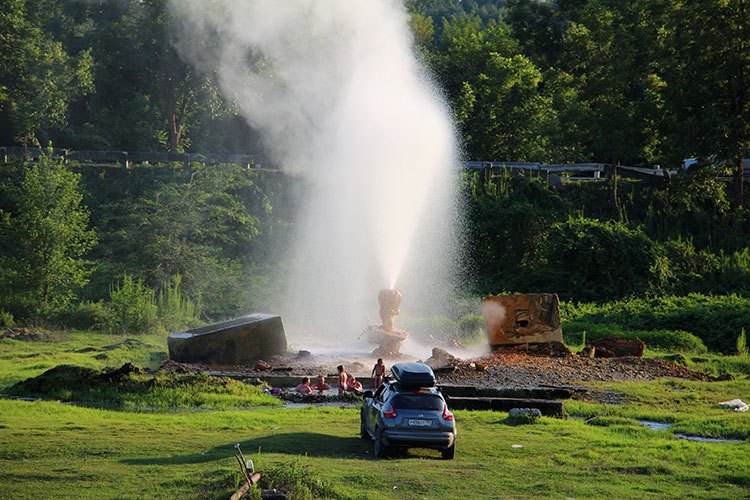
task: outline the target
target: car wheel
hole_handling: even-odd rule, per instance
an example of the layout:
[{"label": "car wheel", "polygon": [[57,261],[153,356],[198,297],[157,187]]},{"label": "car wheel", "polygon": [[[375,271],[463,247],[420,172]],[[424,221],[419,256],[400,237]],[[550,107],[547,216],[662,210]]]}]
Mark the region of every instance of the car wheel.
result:
[{"label": "car wheel", "polygon": [[389,447],[383,443],[382,431],[379,427],[376,431],[374,441],[374,452],[375,456],[379,458],[383,458],[387,456],[389,452]]},{"label": "car wheel", "polygon": [[443,459],[447,460],[451,460],[454,458],[455,452],[455,441],[451,446],[443,450],[441,450],[442,456]]},{"label": "car wheel", "polygon": [[368,432],[367,432],[365,419],[364,414],[362,411],[361,416],[360,435],[361,439],[365,440],[369,440],[370,436]]}]

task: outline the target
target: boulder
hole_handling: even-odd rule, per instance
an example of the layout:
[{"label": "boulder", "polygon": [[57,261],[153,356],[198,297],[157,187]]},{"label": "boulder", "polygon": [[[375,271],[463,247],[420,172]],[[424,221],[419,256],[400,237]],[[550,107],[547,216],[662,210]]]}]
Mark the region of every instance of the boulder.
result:
[{"label": "boulder", "polygon": [[286,354],[287,342],[281,316],[266,314],[254,314],[235,319],[168,335],[169,356],[172,360],[183,363],[199,363],[223,365],[249,364],[259,359]]},{"label": "boulder", "polygon": [[595,357],[623,357],[627,356],[642,357],[645,345],[639,338],[629,339],[614,336],[600,339],[591,340],[588,344],[596,348]]},{"label": "boulder", "polygon": [[459,360],[454,356],[442,348],[434,347],[432,351],[432,356],[424,362],[433,369],[438,369],[450,367],[455,367]]}]

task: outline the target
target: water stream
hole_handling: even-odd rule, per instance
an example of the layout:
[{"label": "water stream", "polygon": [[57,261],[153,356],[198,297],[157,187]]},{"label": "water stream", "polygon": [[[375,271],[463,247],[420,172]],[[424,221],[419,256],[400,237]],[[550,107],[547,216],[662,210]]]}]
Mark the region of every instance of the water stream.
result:
[{"label": "water stream", "polygon": [[[689,435],[682,433],[674,433],[675,436],[686,440],[700,442],[711,442],[715,443],[730,442],[744,442],[744,440],[735,438],[714,438],[691,435]],[[644,426],[646,426],[655,431],[669,431],[672,425],[673,424],[660,422],[644,420],[640,420],[639,423]]]}]

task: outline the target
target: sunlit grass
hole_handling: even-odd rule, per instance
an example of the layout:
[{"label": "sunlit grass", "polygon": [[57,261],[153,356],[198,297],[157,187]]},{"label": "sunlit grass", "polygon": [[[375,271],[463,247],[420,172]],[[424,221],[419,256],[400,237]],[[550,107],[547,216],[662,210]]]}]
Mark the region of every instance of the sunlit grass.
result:
[{"label": "sunlit grass", "polygon": [[[714,498],[747,497],[750,492],[750,415],[720,408],[718,401],[748,397],[750,380],[743,377],[727,382],[697,382],[671,380],[595,384],[594,389],[621,392],[625,402],[619,406],[572,400],[565,401],[568,421],[544,417],[531,425],[511,425],[504,412],[455,411],[459,430],[456,459],[444,462],[437,451],[416,449],[391,459],[374,460],[371,442],[359,439],[359,413],[357,408],[314,407],[298,409],[259,407],[244,410],[192,411],[163,411],[163,407],[198,407],[229,408],[262,405],[263,401],[250,401],[247,384],[202,376],[158,377],[147,385],[152,392],[124,391],[120,396],[130,411],[79,407],[52,402],[0,400],[0,498],[62,497],[133,498],[227,498],[241,481],[233,444],[240,443],[244,452],[267,477],[264,485],[296,487],[298,499],[313,496],[332,498],[663,498],[667,497]],[[155,367],[166,351],[162,338],[137,337],[138,343],[110,335],[70,333],[54,342],[0,342],[0,378],[6,386],[65,362],[98,370],[128,362]],[[739,443],[695,443],[676,438],[675,433],[746,439]],[[639,424],[639,420],[651,420],[673,424],[668,431],[654,431]],[[161,411],[143,411],[144,406],[161,407]],[[134,384],[150,378],[133,377]]]},{"label": "sunlit grass", "polygon": [[107,367],[117,368],[128,361],[139,367],[158,368],[167,358],[166,336],[160,335],[138,336],[113,335],[91,332],[72,331],[68,332],[42,333],[43,340],[34,342],[8,339],[0,339],[0,391],[15,383],[30,377],[34,377],[55,366],[66,364],[96,369]]},{"label": "sunlit grass", "polygon": [[290,468],[292,479],[316,479],[326,496],[344,498],[489,498],[570,497],[585,498],[744,497],[750,486],[747,470],[750,451],[746,443],[696,443],[680,440],[667,431],[656,432],[627,420],[610,422],[606,425],[589,425],[583,421],[543,418],[534,425],[507,425],[504,413],[456,411],[460,431],[456,459],[444,462],[436,451],[411,449],[406,455],[384,460],[373,460],[372,444],[358,438],[358,410],[338,408],[266,409],[204,413],[132,413],[73,407],[47,402],[0,401],[0,483],[3,493],[12,497],[46,496],[52,484],[58,496],[227,498],[239,480],[233,444],[239,442],[247,457],[254,459],[257,470],[280,473],[278,467]]}]

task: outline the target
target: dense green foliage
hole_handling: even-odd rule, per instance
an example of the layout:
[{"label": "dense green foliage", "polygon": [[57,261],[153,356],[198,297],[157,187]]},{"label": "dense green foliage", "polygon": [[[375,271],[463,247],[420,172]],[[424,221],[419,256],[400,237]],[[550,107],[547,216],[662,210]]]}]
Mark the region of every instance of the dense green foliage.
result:
[{"label": "dense green foliage", "polygon": [[[652,332],[649,336],[657,336],[653,331],[666,330],[671,331],[661,339],[655,341],[653,347],[667,350],[677,348],[698,353],[701,349],[701,344],[679,332],[687,332],[701,340],[709,349],[729,353],[735,353],[737,340],[750,319],[750,299],[736,295],[720,296],[708,296],[695,294],[682,297],[657,297],[646,299],[635,299],[612,302],[600,305],[588,304],[564,303],[561,307],[561,314],[564,320],[563,329],[571,328],[571,334],[586,331],[588,339],[603,336],[599,332],[608,331],[612,333],[629,332],[624,336],[635,336],[645,330]],[[680,339],[675,341],[678,345],[668,345],[674,342],[670,338]]]},{"label": "dense green foliage", "polygon": [[2,270],[0,285],[4,292],[0,295],[0,309],[8,309],[21,316],[45,315],[67,306],[86,283],[91,270],[84,257],[96,242],[96,234],[88,227],[89,213],[83,202],[83,196],[79,187],[80,176],[70,171],[62,162],[48,158],[43,158],[38,162],[11,169],[0,185],[3,201],[0,207],[0,263]]},{"label": "dense green foliage", "polygon": [[[465,157],[478,160],[583,161],[676,167],[688,156],[708,158],[657,185],[611,176],[605,181],[579,183],[564,178],[553,187],[540,178],[510,174],[466,176],[463,184],[468,273],[464,292],[472,296],[501,292],[557,291],[563,300],[603,302],[639,297],[662,301],[685,300],[688,309],[701,299],[658,298],[698,293],[729,301],[750,295],[749,196],[738,180],[738,159],[747,155],[750,58],[747,36],[750,16],[743,0],[649,1],[432,0],[407,2],[417,53],[443,90],[459,130]],[[62,163],[44,158],[0,166],[0,321],[6,325],[33,320],[112,331],[156,331],[180,329],[266,306],[273,290],[283,286],[280,278],[300,188],[297,180],[277,173],[260,173],[238,165],[153,165],[124,169]],[[216,75],[197,72],[180,59],[174,47],[174,19],[165,0],[66,3],[58,0],[6,0],[0,14],[0,144],[48,143],[80,149],[255,153],[258,139],[216,87]],[[717,330],[723,308],[706,307],[702,332],[684,326],[681,318],[661,319],[655,329],[696,334],[710,350],[732,351],[743,322],[734,319]],[[479,338],[475,307],[428,318],[410,318],[415,333],[421,336]],[[608,319],[599,323],[643,332],[645,328]]]},{"label": "dense green foliage", "polygon": [[[518,0],[430,1],[407,1],[419,54],[443,87],[460,128],[468,156],[477,160],[589,161],[676,165],[682,158],[697,155],[734,159],[746,154],[750,129],[748,25],[750,16],[743,0],[670,0],[622,2],[614,0],[554,1]],[[258,147],[252,131],[238,119],[234,105],[219,94],[214,75],[196,72],[180,59],[174,47],[174,19],[165,0],[127,0],[110,4],[51,0],[6,0],[3,6],[0,77],[0,143],[7,144],[25,136],[79,149],[155,150],[213,152],[248,152]]]}]

